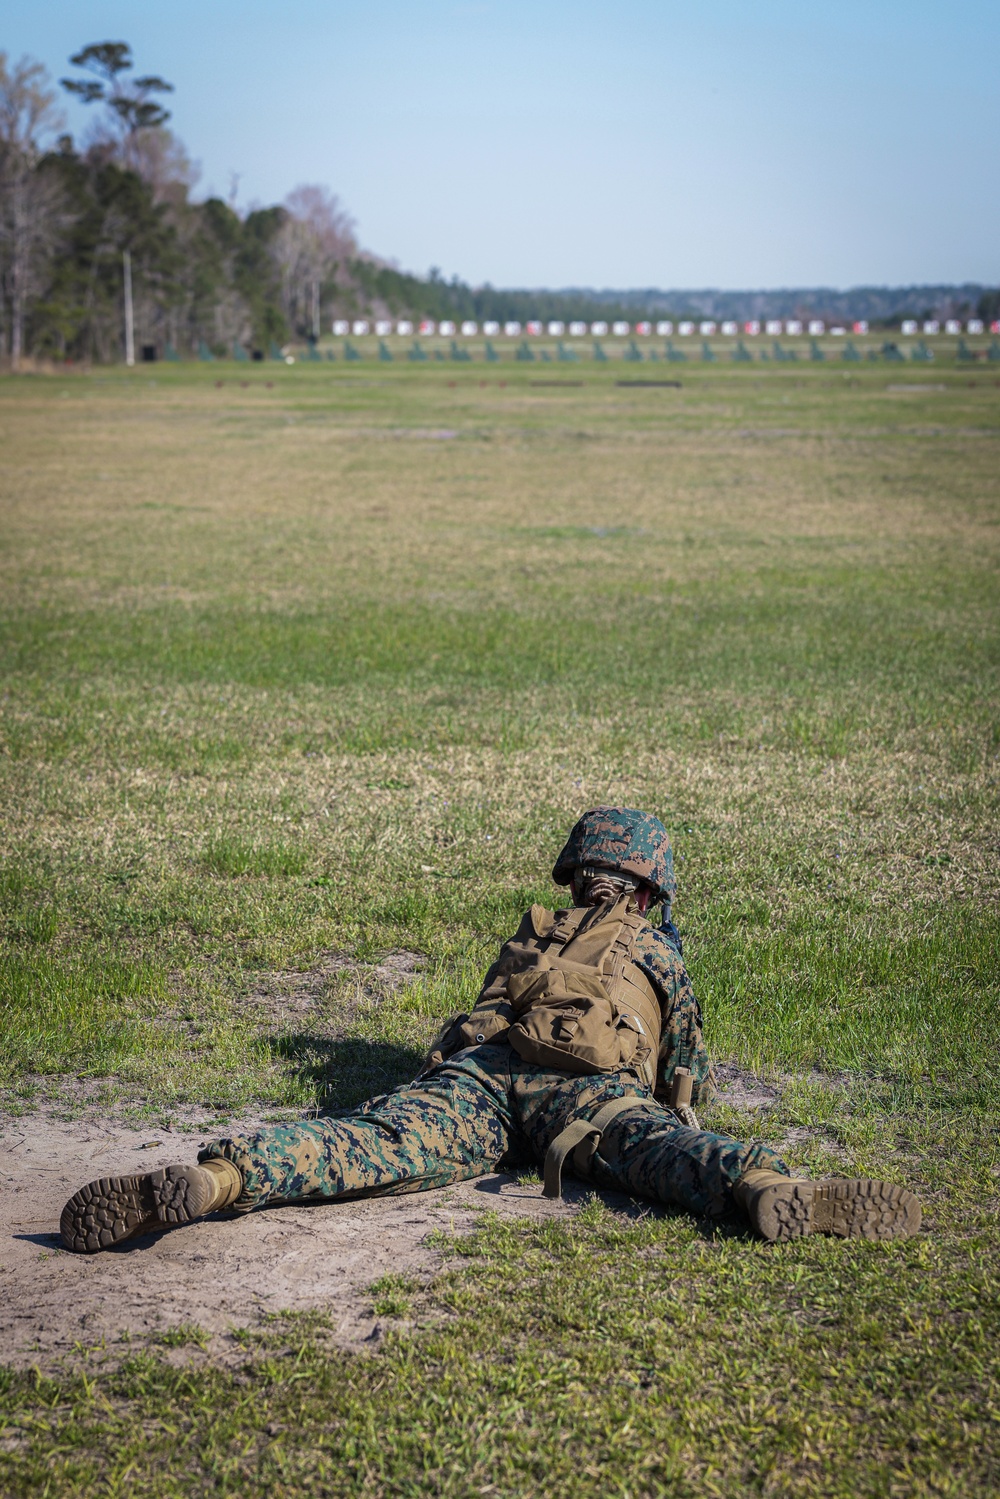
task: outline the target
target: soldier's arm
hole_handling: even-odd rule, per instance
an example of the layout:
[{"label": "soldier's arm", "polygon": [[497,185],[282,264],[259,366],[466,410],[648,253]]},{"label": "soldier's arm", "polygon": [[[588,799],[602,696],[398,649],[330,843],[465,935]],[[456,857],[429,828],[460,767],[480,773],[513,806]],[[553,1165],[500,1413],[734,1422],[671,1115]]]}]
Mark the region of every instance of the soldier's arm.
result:
[{"label": "soldier's arm", "polygon": [[634,957],[657,988],[660,999],[663,1024],[659,1053],[655,1096],[662,1101],[667,1101],[676,1068],[683,1067],[690,1071],[693,1079],[692,1105],[708,1103],[714,1092],[714,1079],[702,1032],[701,1010],[689,976],[679,953],[663,934],[651,928],[640,939]]}]

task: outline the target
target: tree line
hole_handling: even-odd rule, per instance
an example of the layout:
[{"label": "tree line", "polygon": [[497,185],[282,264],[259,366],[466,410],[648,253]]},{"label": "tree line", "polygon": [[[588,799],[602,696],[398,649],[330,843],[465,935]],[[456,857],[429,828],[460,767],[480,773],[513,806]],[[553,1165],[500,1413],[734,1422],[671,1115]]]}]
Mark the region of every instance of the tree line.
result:
[{"label": "tree line", "polygon": [[127,43],[107,42],[87,46],[70,58],[75,73],[60,81],[61,88],[95,109],[93,123],[80,143],[64,130],[57,89],[41,64],[26,57],[16,64],[0,51],[0,349],[16,365],[26,355],[105,361],[121,357],[123,334],[123,257],[130,256],[136,342],[190,354],[204,346],[216,353],[316,336],[334,310],[349,315],[368,309],[369,284],[380,266],[360,250],[349,218],[333,195],[322,187],[300,186],[282,204],[241,213],[217,195],[196,202],[191,193],[197,176],[183,147],[167,125],[171,115],[162,101],[173,87],[158,75],[137,75]]},{"label": "tree line", "polygon": [[[74,71],[55,85],[41,64],[27,57],[14,64],[0,51],[0,351],[16,368],[26,355],[107,362],[121,357],[124,333],[124,257],[129,256],[136,346],[153,345],[159,354],[231,353],[234,347],[268,349],[288,341],[317,339],[333,317],[398,316],[508,321],[661,315],[711,315],[704,298],[743,298],[753,294],[507,290],[470,286],[432,270],[426,278],[410,275],[360,248],[351,219],[334,195],[321,186],[299,186],[281,204],[242,212],[218,196],[194,199],[196,173],[180,140],[169,130],[171,84],[157,75],[137,75],[128,43],[106,42],[87,45],[69,59]],[[58,89],[93,109],[92,123],[79,143],[64,130]],[[1000,293],[986,292],[980,300],[979,315],[995,317]]]},{"label": "tree line", "polygon": [[[231,353],[234,345],[265,350],[296,340],[316,339],[335,317],[370,315],[519,319],[573,315],[576,305],[559,296],[475,290],[434,270],[425,278],[406,274],[358,247],[353,224],[335,196],[321,186],[299,186],[281,204],[242,213],[218,196],[194,200],[195,173],[182,145],[168,127],[170,83],[157,75],[137,75],[128,43],[106,42],[86,46],[69,59],[74,72],[54,85],[41,64],[27,57],[15,64],[0,52],[0,349],[16,368],[25,355],[110,362],[123,354],[124,256],[129,256],[136,346],[153,345],[159,354]],[[94,109],[94,120],[80,143],[64,130],[58,88]]]}]

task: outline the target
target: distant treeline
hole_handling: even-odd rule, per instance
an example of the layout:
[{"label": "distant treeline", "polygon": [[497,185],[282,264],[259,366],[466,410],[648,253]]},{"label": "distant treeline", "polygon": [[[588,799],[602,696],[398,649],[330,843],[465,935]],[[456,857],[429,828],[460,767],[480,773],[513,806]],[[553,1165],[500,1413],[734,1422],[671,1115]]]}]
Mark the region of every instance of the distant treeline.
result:
[{"label": "distant treeline", "polygon": [[[744,291],[635,289],[625,290],[580,288],[503,290],[488,285],[475,289],[456,279],[447,282],[432,274],[427,281],[378,264],[351,266],[352,291],[360,311],[377,306],[393,314],[406,313],[429,316],[503,321],[601,319],[633,321],[643,317],[727,321],[821,318],[831,325],[863,319],[873,326],[898,327],[902,320],[978,316],[990,322],[1000,315],[1000,292],[977,284],[901,287],[860,287],[842,291],[825,288]],[[353,310],[344,302],[344,313]]]},{"label": "distant treeline", "polygon": [[420,278],[379,263],[357,261],[345,268],[348,274],[343,285],[336,290],[337,309],[348,315],[356,308],[360,311],[385,311],[391,315],[410,314],[416,317],[464,319],[526,322],[531,319],[568,321],[595,317],[636,319],[636,305],[629,302],[627,293],[609,293],[603,296],[594,293],[538,289],[504,290],[487,285],[474,289],[456,277],[446,281],[433,269],[427,278]]},{"label": "distant treeline", "polygon": [[86,47],[69,60],[76,72],[60,81],[63,89],[94,108],[93,126],[80,144],[64,132],[56,91],[41,64],[25,58],[15,65],[0,51],[0,350],[16,366],[24,355],[101,360],[120,358],[124,341],[124,266],[129,259],[136,349],[151,343],[161,351],[228,353],[236,345],[260,348],[319,337],[336,317],[371,315],[512,321],[671,316],[722,319],[817,316],[833,322],[865,317],[873,326],[897,324],[904,317],[978,315],[991,320],[1000,314],[1000,293],[980,286],[787,290],[771,292],[474,288],[432,270],[426,278],[408,274],[359,248],[350,219],[326,188],[299,186],[282,204],[242,213],[218,196],[196,202],[192,195],[196,174],[180,142],[169,132],[163,98],[173,87],[155,75],[135,77],[128,44],[108,41]]},{"label": "distant treeline", "polygon": [[686,316],[724,321],[819,318],[830,324],[867,320],[870,325],[897,326],[905,319],[964,318],[974,313],[988,322],[1000,315],[1000,292],[978,284],[924,285],[896,287],[860,286],[844,290],[820,287],[738,291],[635,289],[630,291],[566,289],[558,294],[578,306],[581,298],[588,307],[593,305],[622,307],[624,316]]}]

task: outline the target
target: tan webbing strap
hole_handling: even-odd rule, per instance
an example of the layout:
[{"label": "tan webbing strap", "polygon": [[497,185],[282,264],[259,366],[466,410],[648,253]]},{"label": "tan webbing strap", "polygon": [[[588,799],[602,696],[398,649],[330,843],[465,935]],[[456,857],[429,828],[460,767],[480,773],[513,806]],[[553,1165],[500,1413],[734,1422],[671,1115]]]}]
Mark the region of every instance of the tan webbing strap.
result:
[{"label": "tan webbing strap", "polygon": [[588,1158],[595,1154],[605,1128],[617,1115],[629,1109],[660,1108],[653,1100],[630,1097],[615,1098],[607,1103],[589,1120],[577,1119],[570,1123],[551,1143],[546,1153],[544,1164],[544,1181],[543,1196],[558,1199],[562,1198],[562,1171],[567,1157],[586,1141],[590,1144]]},{"label": "tan webbing strap", "polygon": [[599,1138],[598,1133],[590,1121],[576,1120],[564,1129],[551,1143],[546,1153],[544,1164],[544,1181],[543,1196],[558,1199],[562,1197],[562,1170],[567,1155],[587,1138]]}]

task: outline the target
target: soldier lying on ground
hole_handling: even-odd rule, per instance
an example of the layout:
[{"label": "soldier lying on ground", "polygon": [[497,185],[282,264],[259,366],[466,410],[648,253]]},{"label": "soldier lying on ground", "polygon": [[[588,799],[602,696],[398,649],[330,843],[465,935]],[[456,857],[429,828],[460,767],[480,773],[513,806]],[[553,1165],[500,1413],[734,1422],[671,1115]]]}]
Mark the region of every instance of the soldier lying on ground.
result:
[{"label": "soldier lying on ground", "polygon": [[[712,1086],[699,1009],[683,963],[680,939],[669,918],[674,866],[666,829],[655,817],[626,808],[600,808],[585,814],[573,829],[552,873],[557,884],[570,886],[573,906],[557,912],[534,905],[491,967],[472,1012],[454,1018],[441,1032],[416,1080],[341,1115],[268,1128],[208,1144],[196,1164],[97,1180],[75,1193],[62,1212],[61,1235],[66,1247],[88,1253],[225,1208],[244,1213],[265,1203],[328,1200],[422,1190],[532,1162],[544,1165],[546,1194],[560,1196],[562,1168],[595,1185],[714,1217],[736,1204],[764,1238],[778,1242],[814,1232],[877,1239],[913,1234],[921,1222],[919,1201],[901,1186],[871,1179],[795,1179],[772,1149],[701,1130],[691,1105],[708,1098]],[[645,915],[653,903],[663,903],[662,926],[654,928]]]}]

